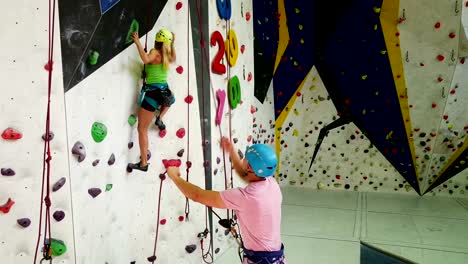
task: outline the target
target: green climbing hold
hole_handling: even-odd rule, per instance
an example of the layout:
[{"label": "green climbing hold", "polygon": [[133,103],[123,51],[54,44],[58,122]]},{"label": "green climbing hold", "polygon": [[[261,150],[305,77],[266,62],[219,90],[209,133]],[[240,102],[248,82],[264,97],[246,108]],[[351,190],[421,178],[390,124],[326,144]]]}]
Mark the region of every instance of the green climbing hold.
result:
[{"label": "green climbing hold", "polygon": [[129,125],[131,126],[135,125],[135,124],[137,120],[135,116],[135,114],[134,116],[133,114],[129,116],[128,121]]},{"label": "green climbing hold", "polygon": [[447,159],[443,156],[442,156],[439,158],[440,162],[443,162]]},{"label": "green climbing hold", "polygon": [[112,189],[113,185],[114,184],[107,184],[106,187],[106,191],[110,191]]},{"label": "green climbing hold", "polygon": [[135,32],[139,32],[139,24],[137,20],[133,19],[131,24],[130,27],[129,31],[128,31],[125,44],[129,44],[133,42],[132,37],[132,33]]},{"label": "green climbing hold", "polygon": [[[65,253],[67,249],[67,248],[65,244],[62,240],[54,239],[52,238],[50,241],[50,254],[53,256],[59,256]],[[46,243],[49,242],[47,238]]]},{"label": "green climbing hold", "polygon": [[107,134],[107,129],[105,125],[101,123],[97,122],[95,122],[92,126],[91,133],[94,140],[98,143],[103,141]]},{"label": "green climbing hold", "polygon": [[425,154],[424,158],[426,159],[424,160],[429,160],[430,158],[430,156],[426,154]]},{"label": "green climbing hold", "polygon": [[91,65],[96,65],[98,61],[99,55],[100,54],[96,51],[91,51],[91,53],[89,55],[88,59],[88,63]]}]

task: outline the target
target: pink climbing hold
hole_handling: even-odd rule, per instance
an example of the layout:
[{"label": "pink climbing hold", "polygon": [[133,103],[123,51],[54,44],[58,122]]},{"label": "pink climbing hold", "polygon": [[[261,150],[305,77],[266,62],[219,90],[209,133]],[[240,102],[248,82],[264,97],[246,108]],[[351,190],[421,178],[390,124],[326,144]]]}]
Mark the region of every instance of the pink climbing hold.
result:
[{"label": "pink climbing hold", "polygon": [[256,110],[255,106],[251,105],[251,109],[250,110],[251,114],[253,114],[257,111]]},{"label": "pink climbing hold", "polygon": [[193,96],[191,95],[187,95],[189,96],[185,97],[184,101],[188,104],[191,104],[193,100]]},{"label": "pink climbing hold", "polygon": [[181,165],[181,160],[179,159],[175,160],[177,159],[166,160],[168,159],[163,159],[162,161],[165,168],[167,169],[169,167],[180,167]]},{"label": "pink climbing hold", "polygon": [[53,61],[50,61],[44,65],[44,69],[47,71],[51,71],[53,67]]},{"label": "pink climbing hold", "polygon": [[250,82],[252,79],[252,73],[249,73],[248,76],[248,81]]},{"label": "pink climbing hold", "polygon": [[177,130],[176,135],[177,137],[182,138],[185,136],[185,129],[183,128],[181,128]]},{"label": "pink climbing hold", "polygon": [[187,161],[186,164],[187,169],[189,169],[193,166],[192,165],[191,161]]},{"label": "pink climbing hold", "polygon": [[245,50],[245,45],[241,45],[241,53],[243,54]]},{"label": "pink climbing hold", "polygon": [[162,139],[163,138],[165,137],[167,133],[166,129],[162,130],[159,131],[159,135]]},{"label": "pink climbing hold", "polygon": [[178,66],[176,69],[177,73],[182,74],[184,69],[183,68],[182,66]]},{"label": "pink climbing hold", "polygon": [[2,138],[6,140],[17,140],[22,138],[22,134],[18,131],[12,128],[8,128],[4,130],[2,134]]},{"label": "pink climbing hold", "polygon": [[247,139],[248,142],[251,142],[252,141],[252,137],[250,134]]},{"label": "pink climbing hold", "polygon": [[181,2],[177,2],[176,6],[176,10],[180,10],[181,9],[183,4]]},{"label": "pink climbing hold", "polygon": [[181,222],[184,221],[184,216],[179,216],[178,220]]},{"label": "pink climbing hold", "polygon": [[9,212],[11,208],[15,203],[11,198],[8,198],[8,200],[4,205],[0,206],[0,211],[4,213],[5,214],[9,213]]},{"label": "pink climbing hold", "polygon": [[161,225],[165,225],[167,221],[166,219],[162,219],[161,221],[160,219],[160,223]]}]

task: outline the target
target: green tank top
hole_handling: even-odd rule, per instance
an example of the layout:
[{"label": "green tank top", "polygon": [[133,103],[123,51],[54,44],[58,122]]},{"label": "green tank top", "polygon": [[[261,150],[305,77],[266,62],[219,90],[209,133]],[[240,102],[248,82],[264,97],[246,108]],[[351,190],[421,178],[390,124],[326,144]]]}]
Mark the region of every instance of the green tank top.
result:
[{"label": "green tank top", "polygon": [[167,78],[168,70],[164,68],[163,63],[155,65],[151,64],[146,64],[146,72],[147,74],[146,79],[146,83],[151,84],[161,83],[165,83],[167,82]]}]

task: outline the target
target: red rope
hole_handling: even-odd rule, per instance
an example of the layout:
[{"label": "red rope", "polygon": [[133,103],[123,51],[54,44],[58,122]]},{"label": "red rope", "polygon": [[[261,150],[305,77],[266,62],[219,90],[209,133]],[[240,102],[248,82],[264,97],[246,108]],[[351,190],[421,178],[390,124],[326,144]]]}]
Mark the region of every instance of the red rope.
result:
[{"label": "red rope", "polygon": [[[189,40],[190,42],[189,35],[190,30],[189,25],[190,13],[189,4],[187,6],[187,39],[186,37],[187,43],[187,97],[190,96],[190,57]],[[189,171],[190,169],[188,163],[189,165],[190,159],[189,161],[190,153],[190,105],[191,104],[187,103],[187,142],[186,171],[186,179],[188,183],[189,181]],[[190,208],[190,206],[189,199],[186,196],[185,214],[185,218],[187,222],[189,218]]]},{"label": "red rope", "polygon": [[[39,249],[41,234],[43,211],[43,200],[46,205],[44,231],[44,239],[43,243],[44,247],[44,256],[49,256],[48,247],[46,242],[48,238],[50,244],[51,233],[50,214],[50,208],[51,204],[50,197],[50,161],[52,157],[50,149],[50,108],[52,84],[53,60],[55,21],[55,0],[49,0],[49,4],[48,47],[48,60],[46,69],[48,70],[48,96],[46,120],[45,128],[46,132],[43,155],[43,170],[41,190],[40,212],[38,234],[34,259],[34,263],[36,263]],[[44,185],[46,185],[46,194],[44,199]]]},{"label": "red rope", "polygon": [[[164,172],[164,173],[160,175],[160,180],[161,178],[159,191],[158,198],[158,202],[157,217],[156,230],[154,247],[153,254],[153,256],[156,256],[156,252],[157,246],[159,229],[160,221],[160,212],[161,200],[162,192],[163,180],[164,182],[166,172]],[[154,261],[151,261],[153,264],[156,259],[152,260]]]}]

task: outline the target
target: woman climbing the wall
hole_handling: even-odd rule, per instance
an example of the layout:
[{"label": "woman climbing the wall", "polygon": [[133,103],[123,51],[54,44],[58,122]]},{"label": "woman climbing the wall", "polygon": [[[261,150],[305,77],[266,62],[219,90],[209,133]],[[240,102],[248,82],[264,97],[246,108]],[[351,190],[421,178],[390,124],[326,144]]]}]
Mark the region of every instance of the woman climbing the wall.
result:
[{"label": "woman climbing the wall", "polygon": [[167,83],[167,76],[170,64],[176,60],[176,52],[174,46],[175,34],[166,29],[160,29],[156,35],[154,48],[147,54],[139,40],[138,32],[132,33],[132,38],[136,45],[140,56],[145,65],[144,76],[146,80],[143,85],[140,96],[137,103],[140,107],[138,115],[138,129],[140,153],[140,162],[127,164],[129,168],[144,171],[148,170],[147,154],[148,146],[148,129],[156,110],[159,109],[160,113],[157,117],[155,123],[161,131],[165,130],[165,125],[162,119],[169,109],[171,105],[175,102],[175,98]]}]

